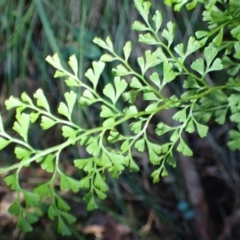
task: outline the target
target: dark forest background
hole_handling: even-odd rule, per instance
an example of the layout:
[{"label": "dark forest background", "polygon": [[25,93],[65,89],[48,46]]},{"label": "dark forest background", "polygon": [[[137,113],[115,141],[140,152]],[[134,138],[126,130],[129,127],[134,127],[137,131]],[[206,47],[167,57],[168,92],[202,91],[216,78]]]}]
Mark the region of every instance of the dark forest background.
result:
[{"label": "dark forest background", "polygon": [[[153,184],[150,175],[154,168],[148,163],[147,154],[141,154],[137,157],[141,167],[141,171],[137,173],[123,172],[118,181],[109,178],[110,189],[107,199],[99,203],[99,211],[87,212],[80,194],[69,193],[66,199],[71,206],[74,214],[78,220],[70,227],[73,233],[71,237],[58,236],[56,223],[51,221],[43,213],[43,217],[34,227],[34,231],[30,233],[22,233],[15,228],[16,220],[7,213],[7,208],[11,203],[15,196],[5,184],[1,177],[0,194],[0,239],[20,240],[45,239],[53,240],[62,239],[99,239],[120,240],[143,239],[156,240],[160,239],[173,240],[204,239],[204,229],[208,229],[207,236],[212,234],[213,239],[240,239],[239,225],[240,215],[240,196],[239,153],[230,152],[226,147],[228,125],[220,127],[211,122],[211,131],[205,139],[189,136],[194,155],[191,159],[183,159],[177,154],[177,160],[186,162],[184,169],[177,164],[176,169],[170,169],[170,176],[162,179],[160,183]],[[0,109],[7,129],[11,129],[14,119],[14,112],[7,113],[3,102],[11,95],[18,96],[24,91],[31,95],[39,88],[43,89],[51,104],[52,109],[57,111],[57,103],[63,98],[63,94],[67,89],[64,82],[53,78],[54,69],[45,62],[46,56],[58,52],[63,61],[67,62],[69,56],[75,54],[79,61],[79,75],[81,79],[93,60],[98,60],[103,51],[91,42],[95,36],[105,38],[111,36],[117,53],[121,53],[124,42],[131,40],[134,46],[130,60],[133,67],[137,67],[137,57],[142,55],[147,48],[142,44],[138,44],[138,34],[130,29],[134,20],[141,19],[135,8],[132,0],[94,0],[90,1],[78,0],[0,0]],[[173,21],[177,23],[176,42],[186,42],[190,35],[194,35],[196,29],[200,30],[206,28],[206,24],[201,21],[203,9],[200,5],[190,12],[183,9],[178,13],[173,12],[171,8],[167,7],[159,0],[152,0],[152,12],[159,8],[163,13],[163,22]],[[62,141],[58,132],[43,133],[37,128],[33,128],[31,139],[41,146],[50,146]],[[31,185],[49,177],[37,168],[31,167],[24,172],[22,179],[24,186]],[[90,109],[86,110],[79,106],[77,113],[81,122],[90,127],[95,123],[88,117],[92,114]],[[16,160],[11,148],[0,153],[0,165],[9,165]],[[62,163],[68,174],[75,174],[71,160],[78,151],[70,151],[65,153],[67,157]],[[111,64],[109,64],[104,72],[101,81],[103,86],[112,81]],[[199,185],[191,185],[191,177],[199,179]],[[200,199],[196,205],[190,195]],[[176,84],[171,87],[176,89],[180,86]],[[202,221],[196,221],[199,217]]]}]

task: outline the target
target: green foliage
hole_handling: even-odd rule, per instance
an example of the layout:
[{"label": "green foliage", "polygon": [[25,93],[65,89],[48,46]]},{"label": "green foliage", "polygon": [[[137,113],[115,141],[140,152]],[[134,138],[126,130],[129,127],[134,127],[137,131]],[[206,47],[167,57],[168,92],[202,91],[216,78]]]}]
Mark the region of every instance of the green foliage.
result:
[{"label": "green foliage", "polygon": [[[4,179],[6,183],[12,190],[17,192],[18,197],[8,210],[12,214],[18,216],[18,227],[24,231],[32,231],[31,224],[39,220],[37,209],[43,200],[49,204],[48,213],[49,219],[57,219],[59,232],[63,235],[71,235],[68,225],[76,220],[74,216],[69,213],[70,208],[54,186],[59,182],[61,191],[85,192],[83,199],[86,203],[88,211],[98,208],[97,200],[107,198],[108,185],[106,176],[110,174],[113,178],[118,178],[120,173],[128,168],[132,171],[139,171],[137,160],[133,155],[134,151],[147,152],[150,163],[157,167],[151,174],[154,183],[158,182],[161,177],[167,176],[169,166],[176,167],[174,155],[176,150],[186,156],[190,156],[194,154],[184,138],[185,134],[197,133],[201,138],[205,138],[209,130],[208,121],[213,118],[219,125],[231,120],[235,125],[230,132],[230,140],[227,144],[231,150],[240,150],[240,103],[238,93],[240,89],[239,66],[237,61],[240,57],[239,12],[240,7],[237,1],[231,1],[225,11],[218,9],[214,1],[164,1],[168,4],[174,4],[174,9],[178,12],[185,3],[188,10],[194,8],[198,2],[203,2],[206,9],[203,13],[203,20],[207,22],[209,29],[196,32],[196,37],[190,36],[187,44],[178,43],[174,40],[176,25],[170,21],[162,27],[162,15],[161,11],[156,11],[151,21],[149,15],[151,3],[143,0],[135,0],[135,5],[144,22],[134,21],[132,29],[143,32],[139,36],[139,42],[150,45],[150,49],[145,51],[144,56],[138,57],[139,71],[132,68],[128,61],[133,47],[129,40],[123,47],[123,56],[116,53],[111,40],[108,36],[105,41],[99,38],[94,39],[94,43],[108,52],[101,56],[100,61],[94,61],[85,74],[85,79],[78,79],[78,62],[75,55],[71,56],[68,63],[71,71],[67,70],[62,64],[58,54],[45,58],[56,70],[54,78],[64,78],[66,85],[71,89],[64,94],[64,99],[59,105],[57,109],[59,115],[54,115],[49,105],[47,98],[42,90],[38,89],[32,98],[23,92],[20,99],[11,96],[5,103],[7,110],[16,109],[16,117],[12,129],[16,132],[13,137],[5,131],[0,117],[0,151],[10,144],[15,144],[14,153],[19,161],[10,166],[0,168],[0,173],[13,172]],[[30,124],[39,124],[42,130],[46,130],[59,125],[63,140],[61,144],[45,149],[35,149],[28,140]],[[61,151],[72,146],[80,145],[86,149],[88,156],[84,159],[77,157],[73,162],[75,167],[86,175],[79,180],[65,174],[61,168],[60,159]],[[48,181],[33,187],[33,191],[22,189],[19,176],[22,168],[27,167],[34,162],[38,163],[41,168],[53,176]],[[99,115],[99,126],[87,129],[83,126],[76,124],[73,118],[73,110],[78,103],[83,107],[90,107],[95,104],[100,110]],[[172,126],[160,120],[154,127],[155,135],[155,140],[149,136],[148,127],[153,125],[151,121],[155,115],[172,109],[177,109],[171,118],[177,123]],[[113,81],[104,87],[99,85],[106,62],[117,61],[118,65],[112,69]],[[174,94],[167,96],[164,90],[174,81],[179,81],[179,75],[184,78],[182,95],[178,96]],[[216,74],[224,69],[227,75],[226,80],[222,85],[217,80],[210,84],[206,79],[210,72]],[[231,41],[224,41],[224,32],[228,28],[232,37]],[[129,131],[125,134],[119,130],[124,123],[128,123]],[[143,97],[141,107],[136,104],[137,97]],[[124,109],[119,107],[118,101],[125,101]],[[187,59],[190,55],[193,60],[189,67]],[[20,200],[21,192],[24,198],[24,206]],[[80,87],[82,94],[79,98],[77,92]],[[162,69],[162,75],[157,70],[158,66]],[[202,51],[201,58],[197,53]],[[217,1],[221,4],[226,1]]]}]

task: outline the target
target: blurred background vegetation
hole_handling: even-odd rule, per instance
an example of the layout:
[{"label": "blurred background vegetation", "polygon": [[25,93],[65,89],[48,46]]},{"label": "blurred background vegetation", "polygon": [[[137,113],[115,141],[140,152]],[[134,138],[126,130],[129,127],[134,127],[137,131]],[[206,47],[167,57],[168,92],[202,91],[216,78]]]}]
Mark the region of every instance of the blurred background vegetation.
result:
[{"label": "blurred background vegetation", "polygon": [[[84,73],[89,67],[92,61],[98,59],[103,51],[92,43],[93,38],[97,36],[103,38],[111,36],[116,52],[120,53],[125,42],[131,40],[134,46],[130,61],[133,67],[137,68],[136,58],[141,55],[147,49],[143,44],[137,44],[138,36],[136,32],[131,31],[131,26],[134,21],[140,18],[134,7],[133,0],[94,0],[90,1],[78,0],[0,0],[0,107],[7,128],[11,129],[14,118],[14,113],[7,114],[4,105],[5,99],[12,95],[19,96],[24,91],[32,95],[37,88],[42,88],[51,103],[54,112],[57,108],[57,103],[61,100],[66,88],[63,81],[53,79],[53,69],[45,61],[46,56],[58,52],[63,62],[67,62],[69,56],[75,54],[79,61],[79,77],[83,80]],[[56,223],[49,221],[43,208],[41,221],[34,225],[34,232],[26,234],[19,232],[15,227],[14,219],[10,218],[6,212],[6,207],[12,200],[14,196],[1,180],[0,195],[1,199],[0,232],[1,239],[36,239],[110,239],[147,239],[151,240],[160,239],[202,239],[194,223],[195,214],[188,196],[180,168],[170,169],[171,175],[153,186],[150,175],[153,168],[149,165],[146,153],[136,156],[142,170],[138,173],[123,172],[119,181],[108,179],[111,187],[108,195],[108,199],[100,203],[99,211],[87,212],[84,203],[81,199],[81,193],[75,196],[70,193],[66,196],[74,214],[79,219],[71,228],[73,233],[71,237],[58,236]],[[235,153],[229,153],[220,140],[226,138],[227,126],[220,128],[213,125],[214,133],[210,133],[206,140],[202,140],[192,137],[191,142],[195,155],[193,160],[202,184],[210,211],[209,218],[210,227],[216,239],[224,232],[229,220],[237,211],[239,200],[239,162]],[[175,13],[158,0],[152,0],[152,12],[159,8],[163,13],[164,24],[168,21],[176,22],[178,26],[175,42],[186,42],[189,36],[193,34],[196,29],[204,29],[204,24],[200,21],[202,12],[201,5],[190,13],[184,9],[179,13]],[[60,135],[55,131],[49,134],[43,133],[37,127],[33,127],[31,141],[38,147],[49,146],[61,141]],[[48,176],[33,166],[25,172],[22,180],[25,185],[37,183]],[[93,112],[79,107],[75,113],[79,123],[89,127],[94,126],[94,122],[91,118]],[[66,153],[66,160],[62,163],[68,174],[79,175],[73,168],[71,160],[81,149]],[[7,148],[0,156],[5,165],[15,161],[11,148]],[[113,65],[109,64],[104,72],[101,81],[103,86],[107,83],[112,81],[111,69]],[[180,91],[180,84],[175,84],[173,88]],[[234,224],[233,233],[237,230]]]}]

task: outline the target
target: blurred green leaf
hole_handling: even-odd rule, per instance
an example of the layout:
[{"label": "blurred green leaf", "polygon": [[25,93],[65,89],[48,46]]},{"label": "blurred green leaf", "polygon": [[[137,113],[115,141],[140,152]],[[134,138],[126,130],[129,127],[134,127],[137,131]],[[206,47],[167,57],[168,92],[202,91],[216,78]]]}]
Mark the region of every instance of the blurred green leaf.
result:
[{"label": "blurred green leaf", "polygon": [[130,86],[133,88],[138,88],[142,89],[143,87],[143,86],[140,82],[136,77],[133,77],[131,80]]},{"label": "blurred green leaf", "polygon": [[123,64],[119,64],[118,66],[117,64],[117,67],[112,69],[112,72],[114,76],[125,76],[131,74],[131,73]]},{"label": "blurred green leaf", "polygon": [[166,61],[165,61],[163,65],[164,76],[162,84],[163,87],[166,83],[168,83],[174,80],[176,76],[175,72],[172,69],[172,64]]},{"label": "blurred green leaf", "polygon": [[134,21],[133,25],[132,26],[133,31],[134,30],[141,31],[146,31],[150,29],[144,24],[139,21]]},{"label": "blurred green leaf", "polygon": [[139,152],[143,152],[145,147],[145,139],[144,138],[140,138],[142,139],[137,140],[134,145],[134,146]]},{"label": "blurred green leaf", "polygon": [[145,51],[145,55],[146,63],[144,68],[144,72],[150,68],[150,67],[154,67],[158,65],[162,62],[162,60],[158,58],[157,52],[150,53],[152,52],[150,50],[146,50],[148,51]]},{"label": "blurred green leaf", "polygon": [[71,190],[75,193],[79,191],[80,185],[79,186],[79,181],[76,180],[72,178],[67,176],[61,172],[59,173],[60,179],[60,186],[61,190]]},{"label": "blurred green leaf", "polygon": [[125,80],[120,78],[121,77],[114,77],[114,83],[116,91],[115,99],[115,103],[117,101],[122,94],[126,89],[128,85],[126,81]]},{"label": "blurred green leaf", "polygon": [[103,200],[104,199],[108,196],[103,192],[96,188],[94,188],[95,193],[97,194],[98,198]]},{"label": "blurred green leaf", "polygon": [[185,131],[189,133],[193,133],[195,130],[194,123],[192,119],[190,119],[187,124],[185,130]]},{"label": "blurred green leaf", "polygon": [[43,130],[46,130],[52,127],[57,124],[57,121],[54,120],[48,117],[44,116],[42,116],[41,119],[41,121],[40,125]]},{"label": "blurred green leaf", "polygon": [[31,232],[33,230],[31,225],[27,219],[22,217],[21,215],[18,220],[18,225],[17,223],[18,228],[24,232]]},{"label": "blurred green leaf", "polygon": [[77,98],[77,94],[75,92],[71,91],[70,92],[66,92],[64,95],[65,98],[68,106],[69,114],[70,115],[71,115],[75,104]]},{"label": "blurred green leaf", "polygon": [[87,204],[87,210],[90,211],[98,208],[98,206],[95,201],[94,196],[92,191],[91,191],[85,195],[83,199]]},{"label": "blurred green leaf", "polygon": [[168,22],[166,26],[167,26],[167,29],[164,29],[162,33],[162,36],[166,39],[168,43],[168,47],[170,47],[172,43],[174,38],[176,25],[174,23],[170,22]]},{"label": "blurred green leaf", "polygon": [[4,180],[7,186],[12,187],[10,188],[14,191],[18,190],[19,187],[18,182],[17,176],[16,173],[14,174],[12,174],[4,178]]},{"label": "blurred green leaf", "polygon": [[215,111],[215,120],[218,124],[223,125],[226,121],[226,117],[228,109],[221,109],[223,110],[219,110]]},{"label": "blurred green leaf", "polygon": [[70,236],[72,233],[69,228],[64,222],[62,218],[59,216],[58,219],[58,232],[61,233],[62,236]]},{"label": "blurred green leaf", "polygon": [[25,113],[20,113],[16,115],[17,122],[14,122],[13,130],[14,130],[22,136],[25,142],[27,142],[28,136],[28,132],[30,121],[30,115]]},{"label": "blurred green leaf", "polygon": [[93,162],[94,158],[89,158],[87,159],[75,159],[74,162],[74,166],[80,169],[82,169],[86,172],[90,172],[89,173],[92,171],[93,167]]},{"label": "blurred green leaf", "polygon": [[161,168],[160,169],[154,170],[151,175],[151,176],[153,179],[153,183],[155,183],[159,182],[160,178],[160,174]]},{"label": "blurred green leaf", "polygon": [[65,103],[61,102],[60,103],[60,104],[58,108],[58,113],[63,115],[68,118],[69,118],[69,114],[67,105]]},{"label": "blurred green leaf", "polygon": [[195,0],[191,1],[191,2],[186,4],[186,6],[187,10],[191,10],[195,8],[197,4],[197,0]]},{"label": "blurred green leaf", "polygon": [[70,204],[65,203],[67,202],[63,200],[63,198],[57,195],[56,194],[57,205],[58,209],[64,211],[69,211],[71,209],[69,205]]},{"label": "blurred green leaf", "polygon": [[192,150],[191,150],[183,140],[184,139],[180,138],[180,142],[177,148],[177,152],[178,151],[182,153],[183,153],[184,156],[192,156],[193,154]]},{"label": "blurred green leaf", "polygon": [[8,146],[11,142],[10,140],[6,140],[6,139],[0,137],[0,150],[4,149],[7,145]]},{"label": "blurred green leaf", "polygon": [[148,111],[152,111],[156,110],[159,104],[159,102],[154,102],[152,103],[146,107],[145,111],[148,112]]},{"label": "blurred green leaf", "polygon": [[213,46],[209,46],[204,48],[204,53],[206,60],[207,64],[207,68],[210,68],[210,66],[213,60],[216,56],[218,52],[217,48],[216,48]]},{"label": "blurred green leaf", "polygon": [[54,78],[57,78],[66,76],[68,74],[65,72],[63,72],[59,70],[56,70],[55,75],[54,73]]},{"label": "blurred green leaf", "polygon": [[114,126],[115,118],[111,117],[113,118],[109,118],[104,121],[102,125],[104,126],[102,127],[105,127],[109,129],[112,129]]},{"label": "blurred green leaf", "polygon": [[107,97],[114,103],[115,103],[115,99],[116,99],[115,95],[115,91],[113,85],[110,83],[109,83],[104,87],[103,92],[103,94]]},{"label": "blurred green leaf", "polygon": [[54,169],[54,161],[55,155],[51,154],[48,154],[41,163],[41,168],[44,170],[46,170],[46,172],[52,173]]},{"label": "blurred green leaf", "polygon": [[154,37],[152,34],[148,33],[144,34],[140,34],[139,37],[139,42],[140,42],[150,45],[158,45],[159,43]]},{"label": "blurred green leaf", "polygon": [[198,133],[201,138],[206,137],[206,136],[208,132],[209,127],[201,124],[195,121],[196,126]]},{"label": "blurred green leaf", "polygon": [[[76,217],[71,214],[68,213],[63,211],[62,213],[61,211],[61,216],[66,220],[68,224],[71,224],[75,222],[76,221]],[[71,231],[70,236],[72,233]]]},{"label": "blurred green leaf", "polygon": [[76,137],[78,133],[78,130],[76,130],[73,128],[65,125],[63,126],[62,127],[62,133],[63,137],[67,138],[72,142],[70,143],[75,144],[76,140]]},{"label": "blurred green leaf", "polygon": [[124,113],[127,115],[137,114],[138,112],[137,108],[135,107],[137,106],[132,106],[134,105],[127,107],[124,109]]},{"label": "blurred green leaf", "polygon": [[42,89],[38,89],[33,96],[37,99],[37,104],[39,107],[43,107],[45,109],[49,112],[50,112],[50,109],[46,98],[44,94]]},{"label": "blurred green leaf", "polygon": [[[21,208],[18,200],[16,200],[9,206],[8,211],[9,213],[15,216],[20,216],[21,212]],[[13,188],[12,190],[14,190]]]},{"label": "blurred green leaf", "polygon": [[40,115],[40,113],[38,112],[34,113],[33,111],[30,115],[30,122],[33,123],[37,121]]},{"label": "blurred green leaf", "polygon": [[187,49],[185,55],[185,57],[190,55],[192,53],[198,50],[201,46],[200,42],[193,37],[191,36],[188,41]]},{"label": "blurred green leaf", "polygon": [[155,14],[152,19],[153,19],[153,20],[155,24],[155,30],[157,33],[160,29],[162,22],[162,13],[160,11],[156,10]]},{"label": "blurred green leaf", "polygon": [[78,74],[78,63],[77,59],[75,55],[71,55],[73,56],[70,56],[68,63],[72,69],[74,73],[75,76],[79,75]]},{"label": "blurred green leaf", "polygon": [[227,144],[227,145],[230,149],[231,150],[233,151],[240,150],[240,132],[235,130],[230,130],[229,135],[230,135],[230,139],[231,139]]},{"label": "blurred green leaf", "polygon": [[136,134],[138,134],[142,129],[142,125],[143,121],[141,120],[139,121],[137,121],[130,124],[130,127],[132,131]]},{"label": "blurred green leaf", "polygon": [[95,102],[97,101],[97,100],[93,94],[90,90],[86,89],[86,91],[85,89],[82,95],[82,97],[80,97],[79,103],[82,105],[86,105],[86,106],[90,105]]},{"label": "blurred green leaf", "polygon": [[124,92],[122,96],[124,101],[127,101],[132,104],[135,103],[138,93],[139,95],[140,90],[138,90],[132,91],[134,90],[130,91]]},{"label": "blurred green leaf", "polygon": [[151,74],[149,78],[160,90],[161,87],[161,81],[158,74],[155,72]]},{"label": "blurred green leaf", "polygon": [[202,76],[204,76],[204,62],[202,58],[200,58],[196,59],[191,65],[191,68],[196,71]]},{"label": "blurred green leaf", "polygon": [[101,192],[105,192],[109,190],[109,188],[105,181],[103,180],[102,176],[98,173],[96,173],[96,176],[94,182],[94,186],[98,188]]},{"label": "blurred green leaf", "polygon": [[174,143],[179,139],[179,131],[177,130],[175,130],[172,134],[170,138],[170,141]]},{"label": "blurred green leaf", "polygon": [[130,55],[132,47],[132,45],[130,41],[126,42],[123,48],[123,50],[125,61],[127,61]]},{"label": "blurred green leaf", "polygon": [[10,96],[10,98],[5,101],[6,109],[9,110],[13,108],[15,108],[23,105],[21,101],[17,98],[12,96]]},{"label": "blurred green leaf", "polygon": [[80,82],[75,79],[74,79],[70,77],[68,77],[65,81],[66,85],[69,87],[76,87],[81,86]]},{"label": "blurred green leaf", "polygon": [[40,198],[38,194],[37,193],[33,193],[25,190],[21,191],[23,192],[26,206],[31,207],[32,207],[36,206],[39,202]]},{"label": "blurred green leaf", "polygon": [[59,215],[59,214],[58,210],[54,207],[56,206],[50,205],[48,209],[48,216],[51,220],[55,220],[53,219]]},{"label": "blurred green leaf", "polygon": [[239,25],[235,27],[231,30],[231,32],[232,36],[238,40],[239,42],[240,40],[240,26]]},{"label": "blurred green leaf", "polygon": [[99,137],[96,137],[92,139],[92,140],[88,145],[86,149],[88,153],[94,156],[98,156],[100,149],[99,141]]},{"label": "blurred green leaf", "polygon": [[135,6],[138,11],[145,21],[146,22],[148,22],[148,16],[151,5],[151,2],[149,1],[143,2],[145,1],[140,0],[136,0],[134,1],[135,5]]},{"label": "blurred green leaf", "polygon": [[102,109],[100,113],[100,116],[104,118],[113,117],[115,114],[110,108],[104,105],[102,105],[101,108]]},{"label": "blurred green leaf", "polygon": [[217,35],[213,40],[213,43],[218,47],[222,44],[223,36],[223,34],[224,28],[222,27]]},{"label": "blurred green leaf", "polygon": [[160,159],[159,155],[161,150],[159,146],[159,145],[156,144],[149,141],[146,141],[146,142],[148,149],[149,158],[152,164],[158,164],[160,163]]},{"label": "blurred green leaf", "polygon": [[107,168],[112,167],[112,160],[107,154],[104,150],[102,153],[100,162],[98,163],[99,165],[104,167]]},{"label": "blurred green leaf", "polygon": [[101,38],[95,37],[93,40],[94,43],[100,47],[104,49],[110,50],[109,49],[109,47]]},{"label": "blurred green leaf", "polygon": [[181,43],[177,45],[174,47],[175,52],[184,60],[185,59],[184,48],[184,47],[183,43]]},{"label": "blurred green leaf", "polygon": [[38,215],[36,214],[38,213],[32,213],[25,211],[26,217],[25,218],[27,221],[28,222],[31,224],[37,222],[39,219]]},{"label": "blurred green leaf", "polygon": [[200,88],[200,87],[196,79],[189,77],[188,79],[184,81],[183,87],[186,88]]},{"label": "blurred green leaf", "polygon": [[217,58],[213,61],[213,62],[211,66],[209,66],[211,67],[207,69],[207,72],[213,71],[217,71],[223,69],[223,67],[221,59]]},{"label": "blurred green leaf", "polygon": [[22,101],[30,104],[31,106],[33,104],[31,98],[26,94],[28,93],[24,92],[21,94],[21,97]]},{"label": "blurred green leaf", "polygon": [[198,39],[205,37],[209,35],[209,32],[207,31],[199,30],[198,32],[197,30],[195,34]]},{"label": "blurred green leaf", "polygon": [[87,176],[83,178],[79,181],[79,184],[80,188],[84,188],[88,189],[90,186],[90,181],[91,177]]},{"label": "blurred green leaf", "polygon": [[92,68],[88,69],[86,73],[85,74],[86,77],[92,82],[94,89],[95,90],[97,86],[100,76],[105,66],[105,63],[100,61],[97,62],[95,61],[92,63],[93,69]]},{"label": "blurred green leaf", "polygon": [[167,125],[162,122],[161,122],[157,124],[156,133],[159,137],[160,136],[172,130],[172,127],[171,127]]},{"label": "blurred green leaf", "polygon": [[29,159],[32,153],[32,151],[30,151],[25,148],[19,147],[15,147],[14,152],[17,158],[17,159],[21,160],[25,160]]},{"label": "blurred green leaf", "polygon": [[184,109],[180,110],[173,115],[172,119],[180,122],[185,122],[187,118],[186,109],[187,108],[182,108]]},{"label": "blurred green leaf", "polygon": [[106,139],[111,143],[113,143],[121,140],[125,138],[115,129],[112,129],[109,134],[108,138]]},{"label": "blurred green leaf", "polygon": [[33,192],[38,194],[41,198],[45,196],[45,197],[49,197],[51,196],[50,185],[49,187],[49,182],[45,182],[47,183],[44,183],[36,187]]},{"label": "blurred green leaf", "polygon": [[100,61],[105,62],[111,62],[115,60],[117,60],[117,58],[112,55],[105,53],[107,54],[103,54],[100,59]]},{"label": "blurred green leaf", "polygon": [[149,101],[159,101],[159,97],[157,96],[156,95],[154,92],[150,91],[146,92],[144,92],[143,97],[144,100]]}]

